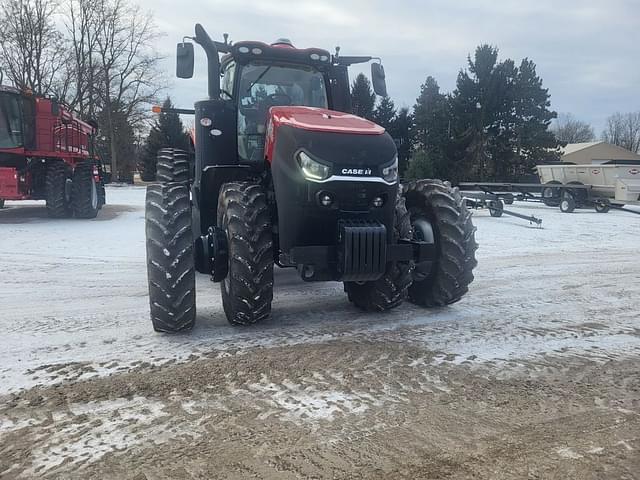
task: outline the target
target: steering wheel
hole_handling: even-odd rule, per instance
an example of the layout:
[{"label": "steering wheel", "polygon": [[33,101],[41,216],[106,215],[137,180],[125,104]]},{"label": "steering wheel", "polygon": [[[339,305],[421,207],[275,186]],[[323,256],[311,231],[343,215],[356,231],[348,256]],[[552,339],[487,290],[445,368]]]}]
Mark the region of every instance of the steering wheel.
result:
[{"label": "steering wheel", "polygon": [[267,98],[268,98],[272,106],[279,105],[290,105],[294,104],[290,96],[286,94],[282,93],[272,93],[274,94],[269,94]]}]

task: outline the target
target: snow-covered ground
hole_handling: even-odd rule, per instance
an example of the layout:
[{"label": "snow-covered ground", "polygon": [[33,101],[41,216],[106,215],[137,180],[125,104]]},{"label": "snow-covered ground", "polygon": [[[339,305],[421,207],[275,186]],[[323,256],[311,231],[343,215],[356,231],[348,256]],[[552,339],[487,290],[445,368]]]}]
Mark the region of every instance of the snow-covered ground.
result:
[{"label": "snow-covered ground", "polygon": [[[638,291],[640,280],[640,216],[613,211],[605,215],[582,209],[570,215],[532,203],[515,203],[512,210],[544,219],[541,228],[512,217],[492,218],[483,210],[473,213],[477,231],[479,267],[469,295],[460,303],[442,311],[423,311],[407,305],[385,315],[362,314],[348,303],[339,283],[305,284],[291,271],[277,271],[273,320],[255,329],[237,329],[226,324],[217,286],[203,276],[198,277],[198,326],[190,335],[166,336],[152,332],[148,314],[144,236],[144,187],[121,187],[108,189],[108,204],[95,220],[48,220],[42,202],[7,202],[7,208],[0,212],[0,325],[2,329],[0,356],[0,393],[51,381],[110,372],[141,362],[161,362],[209,352],[261,345],[274,345],[322,341],[329,337],[398,329],[403,326],[424,325],[443,333],[426,339],[430,346],[463,358],[471,355],[486,361],[565,348],[589,349],[594,343],[617,352],[639,349],[638,337],[625,335],[625,329],[640,328],[640,302],[629,293]],[[592,299],[599,310],[611,303],[615,309],[595,337],[577,335],[569,329],[550,338],[524,334],[523,330],[547,329],[560,317],[567,323],[582,323],[591,305],[572,301],[576,294]],[[625,298],[625,307],[618,306],[621,297]],[[51,371],[50,365],[64,365]]]},{"label": "snow-covered ground", "polygon": [[292,270],[276,270],[272,320],[250,328],[230,327],[225,320],[217,285],[199,275],[197,327],[189,334],[170,336],[154,333],[148,315],[144,236],[144,187],[108,188],[108,204],[95,220],[50,220],[40,202],[8,202],[0,217],[0,478],[247,478],[302,478],[315,475],[332,478],[631,478],[640,470],[640,404],[638,400],[640,353],[640,216],[614,211],[602,215],[586,209],[567,214],[537,204],[519,203],[506,208],[543,219],[542,228],[512,217],[491,218],[487,211],[475,211],[479,262],[469,294],[449,308],[426,310],[407,304],[383,314],[363,313],[350,305],[340,283],[303,283]]}]

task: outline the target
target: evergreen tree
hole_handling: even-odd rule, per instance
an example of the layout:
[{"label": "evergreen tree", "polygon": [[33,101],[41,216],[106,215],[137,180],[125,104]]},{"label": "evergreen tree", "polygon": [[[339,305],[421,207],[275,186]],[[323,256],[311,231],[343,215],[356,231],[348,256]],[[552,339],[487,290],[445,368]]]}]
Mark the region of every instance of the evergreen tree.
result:
[{"label": "evergreen tree", "polygon": [[[163,148],[175,148],[184,150],[188,150],[189,146],[189,139],[178,114],[174,113],[161,113],[158,117],[150,131],[144,148],[142,154],[142,169],[141,176],[143,181],[151,181],[155,180],[156,170],[156,156],[158,151]],[[173,104],[168,96],[162,104],[164,109],[173,108]]]},{"label": "evergreen tree", "polygon": [[397,113],[390,126],[389,132],[396,144],[398,156],[399,171],[400,175],[404,175],[407,169],[411,151],[412,140],[411,135],[413,127],[413,115],[411,115],[408,108],[401,108]]},{"label": "evergreen tree", "polygon": [[352,112],[356,115],[370,120],[374,120],[374,109],[376,96],[372,89],[370,82],[364,74],[360,73],[356,78],[351,87],[352,108]]},{"label": "evergreen tree", "polygon": [[394,103],[389,96],[382,98],[380,102],[375,109],[373,113],[373,121],[379,125],[385,128],[385,130],[390,131],[396,116],[396,109]]},{"label": "evergreen tree", "polygon": [[[120,182],[133,183],[133,173],[135,169],[135,138],[134,129],[130,122],[124,105],[113,101],[110,106],[111,110],[110,114],[111,122],[107,121],[107,113],[106,108],[100,111],[97,119],[100,126],[100,134],[97,138],[96,143],[97,152],[105,166],[110,170],[111,162],[110,154],[115,150],[118,160],[117,168],[117,172],[109,172],[110,176],[109,180],[113,182]],[[116,139],[112,144],[112,137]],[[112,130],[109,125],[113,126]]]},{"label": "evergreen tree", "polygon": [[428,170],[432,176],[439,178],[452,178],[452,165],[448,157],[448,152],[450,145],[450,129],[451,129],[447,97],[441,93],[438,84],[434,78],[429,76],[421,87],[421,91],[414,107],[414,125],[411,134],[414,146],[417,153],[412,160],[412,167],[414,172],[419,170],[425,172],[426,168],[418,167],[417,163],[423,161],[429,161]]}]

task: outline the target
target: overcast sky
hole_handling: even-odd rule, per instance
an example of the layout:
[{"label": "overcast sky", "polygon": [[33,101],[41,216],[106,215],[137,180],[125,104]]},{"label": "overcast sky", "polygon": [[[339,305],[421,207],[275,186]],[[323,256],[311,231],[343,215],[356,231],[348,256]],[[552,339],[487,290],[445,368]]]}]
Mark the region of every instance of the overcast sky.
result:
[{"label": "overcast sky", "polygon": [[[569,112],[593,125],[598,136],[609,113],[640,110],[640,0],[459,0],[455,1],[437,0],[424,1],[412,0],[260,0],[211,0],[179,3],[174,0],[140,0],[143,7],[151,10],[161,31],[165,34],[158,47],[167,58],[165,65],[169,76],[175,75],[175,44],[185,35],[192,35],[195,22],[202,23],[214,39],[222,40],[222,33],[227,32],[232,40],[259,40],[269,43],[279,37],[289,37],[297,47],[320,47],[331,51],[339,44],[343,55],[370,55],[382,57],[386,72],[389,94],[399,106],[412,106],[426,77],[433,75],[445,93],[453,89],[458,71],[466,64],[466,57],[482,42],[499,47],[501,58],[513,58],[517,63],[526,56],[537,64],[537,71],[551,95],[552,108],[559,112]],[[196,48],[196,77],[192,80],[174,79],[169,92],[178,106],[186,107],[206,95],[205,58]],[[352,70],[352,79],[359,70]]]}]

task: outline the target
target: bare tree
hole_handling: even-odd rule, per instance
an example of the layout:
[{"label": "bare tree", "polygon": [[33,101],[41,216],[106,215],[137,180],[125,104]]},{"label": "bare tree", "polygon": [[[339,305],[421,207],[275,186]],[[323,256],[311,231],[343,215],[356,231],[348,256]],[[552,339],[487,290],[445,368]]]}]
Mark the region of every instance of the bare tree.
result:
[{"label": "bare tree", "polygon": [[17,88],[30,90],[38,95],[50,95],[58,93],[61,87],[58,74],[67,61],[67,57],[64,38],[56,28],[54,18],[58,4],[53,0],[5,0],[0,2],[0,66],[5,72],[8,78]]},{"label": "bare tree", "polygon": [[569,113],[560,113],[552,129],[552,130],[559,142],[567,144],[572,143],[577,143],[590,142],[595,140],[595,136],[593,128],[587,123],[579,120]]},{"label": "bare tree", "polygon": [[607,142],[624,148],[636,153],[640,153],[640,111],[633,113],[616,113],[607,118],[607,123],[602,135],[602,139]]},{"label": "bare tree", "polygon": [[97,16],[96,45],[96,54],[101,85],[100,92],[100,99],[107,123],[107,130],[115,134],[110,134],[111,171],[114,176],[118,170],[118,149],[114,117],[116,111],[123,115],[134,128],[146,117],[143,107],[156,99],[162,88],[162,82],[158,72],[160,57],[154,49],[154,45],[159,36],[158,32],[151,16],[142,12],[138,6],[131,6],[123,0],[93,0],[92,5]]}]

